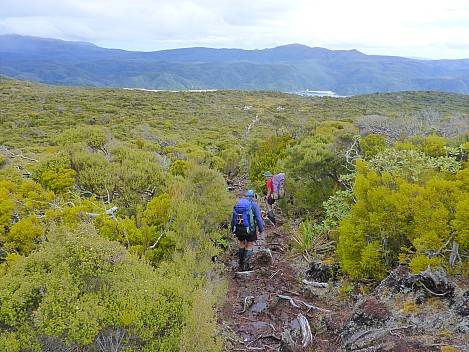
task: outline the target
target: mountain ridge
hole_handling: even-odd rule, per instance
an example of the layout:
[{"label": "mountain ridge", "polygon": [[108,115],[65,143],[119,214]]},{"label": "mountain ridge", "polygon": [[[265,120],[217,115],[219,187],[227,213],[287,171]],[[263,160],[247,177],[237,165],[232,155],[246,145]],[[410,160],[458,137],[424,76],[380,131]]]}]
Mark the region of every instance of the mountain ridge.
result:
[{"label": "mountain ridge", "polygon": [[395,56],[367,55],[356,50],[334,50],[297,44],[289,44],[272,48],[250,50],[197,47],[144,52],[102,48],[87,42],[72,42],[55,39],[13,35],[0,35],[0,74],[11,77],[49,84],[123,88],[164,89],[172,90],[207,89],[242,90],[274,90],[284,92],[294,92],[308,90],[329,90],[341,95],[354,95],[409,90],[435,90],[469,95],[469,59],[453,60],[422,60]]}]

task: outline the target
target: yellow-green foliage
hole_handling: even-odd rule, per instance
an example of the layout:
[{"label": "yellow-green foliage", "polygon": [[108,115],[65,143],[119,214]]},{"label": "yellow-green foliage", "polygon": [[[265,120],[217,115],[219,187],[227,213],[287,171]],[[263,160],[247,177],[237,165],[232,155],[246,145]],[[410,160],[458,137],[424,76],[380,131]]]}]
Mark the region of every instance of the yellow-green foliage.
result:
[{"label": "yellow-green foliage", "polygon": [[[119,331],[125,335],[120,348],[136,351],[177,351],[184,350],[183,346],[191,346],[191,350],[196,350],[219,351],[221,347],[214,328],[216,324],[214,308],[223,291],[223,287],[209,281],[205,275],[194,277],[194,268],[200,273],[211,269],[208,258],[198,264],[195,257],[188,253],[157,271],[136,257],[131,255],[120,244],[100,238],[91,226],[83,226],[75,231],[68,231],[52,228],[40,249],[29,256],[12,262],[6,274],[0,277],[0,320],[2,327],[0,334],[0,346],[10,346],[8,350],[13,351],[26,350],[37,344],[46,336],[62,344],[85,348],[93,347],[97,338],[104,338]],[[201,337],[199,341],[194,337],[190,334]]]},{"label": "yellow-green foliage", "polygon": [[10,225],[14,207],[14,201],[13,194],[15,187],[15,183],[8,181],[0,180],[0,235],[3,235],[6,229]]},{"label": "yellow-green foliage", "polygon": [[57,152],[57,153],[48,155],[45,159],[43,159],[35,169],[33,173],[33,179],[40,183],[44,188],[61,193],[65,192],[73,187],[74,183],[73,177],[76,175],[71,168],[71,164],[68,155],[64,152]]},{"label": "yellow-green foliage", "polygon": [[424,270],[427,266],[448,265],[448,251],[441,250],[445,245],[452,246],[451,240],[456,240],[462,250],[467,250],[467,200],[469,196],[469,190],[466,183],[461,180],[467,175],[467,170],[457,171],[458,167],[451,167],[447,170],[441,168],[423,154],[413,151],[402,151],[389,150],[376,156],[370,163],[357,162],[358,170],[354,186],[356,201],[351,210],[350,218],[343,220],[339,227],[340,239],[338,250],[343,270],[354,279],[380,279],[401,260],[408,258],[414,271]]},{"label": "yellow-green foliage", "polygon": [[42,227],[39,223],[38,219],[31,217],[20,220],[16,223],[12,225],[9,232],[5,238],[4,245],[6,248],[14,250],[21,254],[28,254],[34,247],[36,242],[42,234]]},{"label": "yellow-green foliage", "polygon": [[187,162],[183,160],[177,160],[172,163],[171,164],[170,171],[173,175],[177,175],[184,176],[188,166],[189,165],[188,162]]},{"label": "yellow-green foliage", "polygon": [[123,217],[113,218],[110,217],[106,218],[102,217],[99,222],[100,225],[99,230],[99,234],[104,237],[112,241],[117,241],[128,248],[133,245],[142,244],[142,238],[140,229],[136,225],[134,220],[127,217]]},{"label": "yellow-green foliage", "polygon": [[62,194],[74,188],[75,182],[74,177],[77,173],[71,169],[61,169],[56,170],[47,170],[42,173],[42,183],[46,189],[50,190],[56,194]]},{"label": "yellow-green foliage", "polygon": [[68,129],[63,131],[56,139],[56,143],[61,146],[66,147],[73,144],[84,144],[92,148],[101,148],[108,143],[108,132],[103,127],[99,126],[80,126],[80,127]]},{"label": "yellow-green foliage", "polygon": [[294,197],[294,209],[310,216],[316,215],[322,204],[339,186],[339,176],[347,172],[344,163],[345,152],[356,137],[358,130],[353,124],[339,121],[325,121],[318,124],[311,134],[295,145],[285,151],[285,157],[281,163],[281,169],[285,171],[288,190]]},{"label": "yellow-green foliage", "polygon": [[6,156],[2,155],[0,155],[0,168],[7,162],[8,158]]},{"label": "yellow-green foliage", "polygon": [[269,171],[273,173],[284,172],[284,170],[280,170],[277,164],[280,159],[285,156],[285,153],[288,147],[294,145],[296,141],[289,135],[287,134],[280,137],[273,135],[270,136],[258,146],[254,145],[251,146],[250,154],[253,154],[250,158],[250,181],[260,189],[265,184],[265,180],[262,174],[266,171]]},{"label": "yellow-green foliage", "polygon": [[234,204],[232,197],[226,190],[226,182],[219,173],[204,166],[193,164],[187,171],[185,178],[176,183],[173,192],[169,213],[172,231],[170,236],[177,246],[183,249],[185,245],[199,247],[204,242],[218,237],[217,232],[219,226],[228,218]]},{"label": "yellow-green foliage", "polygon": [[[409,152],[383,151],[383,137],[365,137],[368,164],[360,163],[353,196],[332,198],[324,212],[320,209],[323,201],[340,189],[340,175],[346,171],[344,156],[359,133],[352,120],[371,114],[384,114],[391,125],[395,116],[415,115],[430,108],[445,115],[446,120],[469,113],[467,97],[447,94],[442,105],[441,93],[405,92],[340,99],[311,98],[273,92],[155,92],[46,86],[25,82],[0,80],[0,139],[3,147],[0,152],[0,350],[12,352],[41,349],[40,343],[50,343],[71,350],[98,350],[97,342],[124,336],[119,350],[158,351],[221,351],[223,346],[217,336],[216,312],[226,290],[211,259],[218,252],[235,199],[229,194],[220,170],[230,175],[251,174],[254,187],[264,189],[264,170],[286,173],[288,200],[295,215],[310,219],[318,214],[326,217],[318,232],[329,235],[341,218],[339,250],[343,270],[353,277],[361,279],[382,277],[398,258],[420,267],[434,259],[440,245],[447,243],[450,235],[460,246],[460,251],[467,251],[469,172],[452,159],[443,157],[441,139],[436,137],[416,138],[405,145]],[[467,143],[457,152],[445,150],[450,155],[467,160]],[[465,257],[460,269],[467,274],[467,261]],[[351,198],[357,201],[348,213]]]},{"label": "yellow-green foliage", "polygon": [[463,350],[452,346],[441,346],[441,352],[463,352]]},{"label": "yellow-green foliage", "polygon": [[224,163],[221,171],[222,171],[229,176],[233,176],[239,172],[241,165],[241,146],[236,145],[222,150],[219,154]]},{"label": "yellow-green foliage", "polygon": [[428,156],[433,157],[438,157],[446,155],[446,151],[445,147],[447,144],[447,140],[443,137],[435,135],[431,135],[427,136],[414,136],[409,138],[406,143],[400,142],[396,143],[395,148],[398,149],[414,149],[424,153]]},{"label": "yellow-green foliage", "polygon": [[100,153],[89,153],[82,149],[74,150],[72,158],[74,167],[77,174],[76,179],[77,186],[97,196],[107,197],[109,192],[111,192],[117,187],[117,176],[112,165],[106,157],[106,156]]},{"label": "yellow-green foliage", "polygon": [[143,223],[149,226],[153,226],[160,227],[168,222],[168,214],[170,206],[171,201],[171,197],[168,193],[164,193],[148,202],[142,215],[142,223]]},{"label": "yellow-green foliage", "polygon": [[443,258],[437,257],[435,257],[431,258],[426,255],[417,255],[412,258],[409,263],[409,267],[410,267],[412,273],[417,273],[421,272],[425,270],[430,266],[434,269],[438,269],[440,266],[444,264],[444,262]]},{"label": "yellow-green foliage", "polygon": [[386,142],[384,137],[380,135],[376,134],[370,134],[363,138],[360,142],[360,147],[362,151],[364,158],[367,159],[374,157],[377,154],[385,150],[387,146],[386,147]]},{"label": "yellow-green foliage", "polygon": [[456,233],[455,237],[455,241],[460,244],[461,247],[465,249],[469,249],[469,198],[466,197],[465,199],[461,199],[458,203],[455,208],[455,213],[454,220],[451,221],[451,224],[454,229]]}]

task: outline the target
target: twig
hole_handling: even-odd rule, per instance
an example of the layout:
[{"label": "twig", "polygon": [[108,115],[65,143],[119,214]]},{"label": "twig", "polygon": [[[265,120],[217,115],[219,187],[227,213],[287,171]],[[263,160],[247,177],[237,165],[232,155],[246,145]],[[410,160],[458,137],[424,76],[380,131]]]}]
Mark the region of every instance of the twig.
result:
[{"label": "twig", "polygon": [[300,296],[300,293],[294,291],[282,290],[285,292],[292,294],[296,296]]},{"label": "twig", "polygon": [[270,279],[272,279],[275,275],[281,271],[281,269],[278,270],[272,274],[269,278]]},{"label": "twig", "polygon": [[363,332],[357,336],[352,339],[352,341],[348,341],[347,344],[347,345],[351,346],[364,336],[376,331],[378,331],[374,329],[370,329]]},{"label": "twig", "polygon": [[451,292],[449,291],[448,291],[444,293],[436,293],[432,291],[425,286],[421,280],[418,280],[419,283],[430,293],[436,296],[444,296]]},{"label": "twig", "polygon": [[247,311],[248,306],[252,305],[252,304],[254,300],[254,296],[246,296],[244,299],[243,311],[237,312],[235,313],[241,314]]},{"label": "twig", "polygon": [[389,329],[389,333],[392,335],[401,337],[398,335],[400,334],[395,333],[394,330],[400,330],[410,328],[416,327],[413,325],[409,325],[405,326],[392,328]]},{"label": "twig", "polygon": [[263,337],[263,336],[261,333],[260,335],[248,343],[247,342],[246,347],[250,346],[252,344],[256,341]]},{"label": "twig", "polygon": [[312,305],[311,305],[303,301],[299,301],[302,303],[308,308],[308,313],[309,311],[309,310],[314,309],[321,311],[321,312],[330,313],[333,311],[325,309]]},{"label": "twig", "polygon": [[265,335],[262,337],[263,339],[272,338],[278,341],[281,341],[281,337],[278,337],[273,334],[269,335]]},{"label": "twig", "polygon": [[241,316],[237,318],[239,319],[246,320],[246,321],[253,322],[257,322],[257,319],[254,317],[245,316]]}]

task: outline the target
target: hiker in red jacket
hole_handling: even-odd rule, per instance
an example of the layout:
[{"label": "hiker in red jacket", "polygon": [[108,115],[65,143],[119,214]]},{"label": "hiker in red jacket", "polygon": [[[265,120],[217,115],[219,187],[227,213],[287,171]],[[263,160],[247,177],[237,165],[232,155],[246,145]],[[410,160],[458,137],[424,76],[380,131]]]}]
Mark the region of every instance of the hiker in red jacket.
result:
[{"label": "hiker in red jacket", "polygon": [[274,191],[273,183],[272,181],[273,175],[271,172],[267,171],[263,173],[263,175],[266,179],[266,185],[267,193],[265,198],[268,210],[268,214],[267,216],[271,222],[275,225],[275,218],[273,212],[273,207],[272,207],[275,202],[275,199],[273,199],[272,195]]}]

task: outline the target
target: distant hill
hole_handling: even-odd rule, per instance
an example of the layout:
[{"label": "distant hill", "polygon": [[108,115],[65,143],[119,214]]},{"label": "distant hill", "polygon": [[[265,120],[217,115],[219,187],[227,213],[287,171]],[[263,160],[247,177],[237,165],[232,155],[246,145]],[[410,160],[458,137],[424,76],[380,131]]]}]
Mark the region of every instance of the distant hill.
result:
[{"label": "distant hill", "polygon": [[469,94],[469,59],[459,60],[422,60],[390,56],[366,55],[355,50],[331,50],[295,44],[260,50],[191,48],[145,52],[137,52],[102,48],[86,42],[71,42],[59,40],[15,35],[1,35],[0,40],[0,74],[14,78],[56,85],[177,90],[207,89],[242,90],[272,90],[284,92],[295,92],[307,90],[333,91],[340,95],[358,95],[379,92],[430,90],[465,94]]}]

